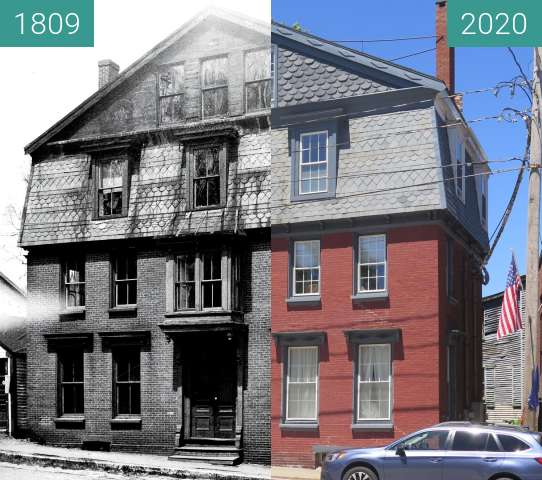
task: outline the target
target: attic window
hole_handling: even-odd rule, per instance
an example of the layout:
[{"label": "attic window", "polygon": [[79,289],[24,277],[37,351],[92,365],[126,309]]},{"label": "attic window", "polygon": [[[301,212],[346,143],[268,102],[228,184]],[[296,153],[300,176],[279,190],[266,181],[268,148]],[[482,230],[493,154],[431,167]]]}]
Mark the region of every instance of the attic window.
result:
[{"label": "attic window", "polygon": [[181,64],[168,67],[160,71],[158,75],[158,83],[160,111],[160,124],[175,123],[184,120],[185,116],[184,93],[184,65]]},{"label": "attic window", "polygon": [[227,57],[219,57],[206,60],[202,62],[201,76],[202,80],[202,117],[206,118],[225,115],[228,113],[228,88],[227,65]]},{"label": "attic window", "polygon": [[247,52],[245,56],[245,90],[246,112],[257,111],[270,108],[271,104],[271,56],[268,49],[261,49],[259,50]]}]

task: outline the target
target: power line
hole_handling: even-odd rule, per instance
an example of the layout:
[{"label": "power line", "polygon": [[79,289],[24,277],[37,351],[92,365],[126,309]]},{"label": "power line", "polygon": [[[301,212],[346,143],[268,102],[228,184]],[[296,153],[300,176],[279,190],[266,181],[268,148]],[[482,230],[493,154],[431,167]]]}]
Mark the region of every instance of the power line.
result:
[{"label": "power line", "polygon": [[423,54],[435,51],[437,49],[436,47],[432,47],[432,48],[419,51],[410,54],[395,58],[391,59],[390,61],[394,62],[405,59],[409,58]]},{"label": "power line", "polygon": [[362,43],[360,44],[369,43],[382,43],[393,42],[412,41],[419,40],[434,39],[439,37],[436,35],[427,35],[425,36],[412,36],[392,38],[378,39],[360,39],[338,40],[331,40],[331,42],[340,43]]}]

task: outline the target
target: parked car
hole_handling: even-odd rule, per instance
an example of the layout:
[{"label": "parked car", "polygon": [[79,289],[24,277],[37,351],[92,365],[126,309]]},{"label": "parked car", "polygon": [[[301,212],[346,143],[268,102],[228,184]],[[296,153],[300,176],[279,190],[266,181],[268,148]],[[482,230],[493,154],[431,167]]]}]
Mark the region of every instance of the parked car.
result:
[{"label": "parked car", "polygon": [[532,432],[519,427],[478,425],[467,422],[448,422],[415,432],[385,447],[362,449],[344,449],[328,454],[322,467],[321,480],[538,480],[542,479],[542,436],[538,433]]}]

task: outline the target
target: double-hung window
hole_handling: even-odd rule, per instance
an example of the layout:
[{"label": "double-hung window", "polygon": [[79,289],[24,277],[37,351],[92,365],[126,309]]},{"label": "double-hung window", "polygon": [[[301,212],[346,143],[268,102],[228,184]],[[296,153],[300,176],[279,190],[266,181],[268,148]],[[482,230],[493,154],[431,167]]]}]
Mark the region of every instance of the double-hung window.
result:
[{"label": "double-hung window", "polygon": [[194,206],[197,208],[217,206],[221,203],[221,196],[220,147],[207,147],[194,150],[194,186],[193,190],[194,194]]},{"label": "double-hung window", "polygon": [[[224,270],[223,263],[226,259],[219,250],[193,254],[184,254],[176,257],[175,266],[175,282],[174,307],[176,311],[221,309],[225,307],[224,303],[229,299],[223,297]],[[237,286],[232,284],[232,300],[228,303],[232,303]],[[236,269],[235,262],[231,269]]]},{"label": "double-hung window", "polygon": [[374,420],[378,421],[391,420],[392,381],[391,362],[391,344],[359,344],[358,361],[357,384],[357,396],[358,402],[356,415],[358,421]]},{"label": "double-hung window", "polygon": [[137,302],[137,257],[134,253],[130,252],[125,254],[120,254],[116,256],[114,266],[114,276],[113,280],[114,286],[114,307],[136,306]]},{"label": "double-hung window", "polygon": [[293,296],[319,295],[320,291],[320,240],[308,240],[306,241],[295,241],[293,247],[293,276],[292,280],[293,288]]},{"label": "double-hung window", "polygon": [[183,64],[164,67],[158,74],[158,80],[159,100],[160,122],[162,124],[175,123],[184,120],[185,116],[184,74],[185,72]]},{"label": "double-hung window", "polygon": [[65,415],[84,414],[84,371],[83,350],[73,350],[64,350],[58,353],[59,387],[59,412],[60,416]]},{"label": "double-hung window", "polygon": [[374,235],[360,236],[358,250],[358,293],[361,294],[375,292],[385,292],[387,289],[387,257],[386,234]]},{"label": "double-hung window", "polygon": [[324,193],[328,191],[328,131],[318,132],[302,133],[300,139],[300,153],[299,172],[299,195]]},{"label": "double-hung window", "polygon": [[119,348],[114,351],[113,356],[113,394],[114,400],[113,404],[114,412],[114,416],[125,415],[139,415],[141,411],[140,351],[139,349],[133,349]]},{"label": "double-hung window", "polygon": [[97,191],[98,201],[98,217],[110,217],[123,215],[125,211],[123,208],[127,202],[126,193],[126,178],[127,158],[115,158],[113,159],[103,160],[98,163],[98,187]]},{"label": "double-hung window", "polygon": [[271,104],[271,57],[269,49],[259,49],[261,50],[250,51],[245,54],[245,92],[246,112],[250,112],[262,110],[270,108]]},{"label": "double-hung window", "polygon": [[306,421],[304,422],[316,421],[318,416],[318,364],[319,347],[315,346],[307,346],[299,347],[288,347],[287,375],[286,380],[286,400],[285,404],[286,412],[286,421]]},{"label": "double-hung window", "polygon": [[228,61],[227,57],[219,57],[210,59],[204,60],[201,67],[202,103],[202,114],[203,118],[219,116],[225,116],[228,112],[228,74],[227,76]]},{"label": "double-hung window", "polygon": [[84,258],[71,258],[73,259],[66,260],[63,265],[63,273],[64,307],[67,309],[76,308],[85,306],[85,262]]}]

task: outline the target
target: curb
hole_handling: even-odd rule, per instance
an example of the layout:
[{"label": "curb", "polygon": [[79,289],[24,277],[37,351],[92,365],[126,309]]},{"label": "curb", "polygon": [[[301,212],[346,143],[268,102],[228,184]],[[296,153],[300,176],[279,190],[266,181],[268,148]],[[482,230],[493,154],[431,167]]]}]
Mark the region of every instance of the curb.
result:
[{"label": "curb", "polygon": [[173,478],[203,480],[261,480],[271,478],[264,476],[252,476],[227,472],[209,472],[193,470],[187,470],[163,467],[155,467],[139,465],[134,465],[110,462],[102,460],[95,460],[83,458],[66,458],[52,455],[36,454],[28,454],[10,451],[0,451],[0,462],[66,469],[77,470],[82,470],[103,471],[109,473],[140,475],[153,475],[168,476]]}]

